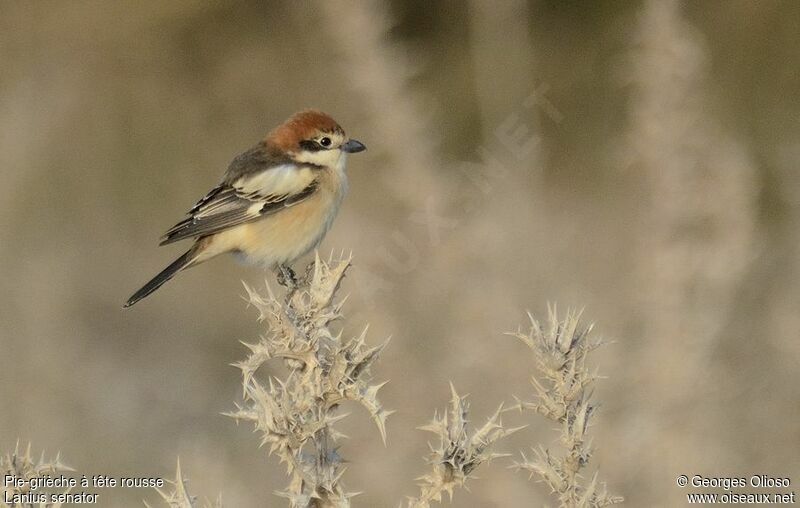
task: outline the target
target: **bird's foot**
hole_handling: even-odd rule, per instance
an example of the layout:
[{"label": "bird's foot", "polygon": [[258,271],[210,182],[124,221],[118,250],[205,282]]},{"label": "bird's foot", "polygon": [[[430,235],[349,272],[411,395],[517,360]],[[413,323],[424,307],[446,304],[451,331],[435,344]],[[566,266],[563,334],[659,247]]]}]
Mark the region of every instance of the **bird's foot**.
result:
[{"label": "bird's foot", "polygon": [[287,265],[280,264],[278,267],[277,276],[277,280],[278,284],[285,287],[290,291],[294,291],[297,287],[297,278],[295,273],[293,269]]}]

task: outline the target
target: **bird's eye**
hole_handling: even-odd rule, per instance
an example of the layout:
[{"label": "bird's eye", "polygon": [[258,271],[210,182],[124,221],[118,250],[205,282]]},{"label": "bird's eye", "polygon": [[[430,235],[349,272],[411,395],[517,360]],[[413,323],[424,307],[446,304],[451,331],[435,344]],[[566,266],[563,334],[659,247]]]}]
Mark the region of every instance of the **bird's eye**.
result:
[{"label": "bird's eye", "polygon": [[331,146],[332,141],[331,140],[329,137],[324,137],[319,140],[319,144],[324,147],[328,147]]}]

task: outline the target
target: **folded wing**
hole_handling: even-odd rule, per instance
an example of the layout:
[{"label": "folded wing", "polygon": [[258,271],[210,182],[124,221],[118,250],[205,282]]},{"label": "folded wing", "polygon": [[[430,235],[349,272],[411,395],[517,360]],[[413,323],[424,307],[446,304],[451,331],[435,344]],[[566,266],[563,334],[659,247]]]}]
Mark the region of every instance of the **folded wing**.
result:
[{"label": "folded wing", "polygon": [[241,224],[259,219],[271,214],[275,214],[307,199],[316,191],[316,176],[311,168],[288,164],[284,164],[261,171],[248,173],[228,183],[224,182],[213,189],[190,209],[186,218],[168,230],[162,238],[161,245],[185,239],[210,235]]}]

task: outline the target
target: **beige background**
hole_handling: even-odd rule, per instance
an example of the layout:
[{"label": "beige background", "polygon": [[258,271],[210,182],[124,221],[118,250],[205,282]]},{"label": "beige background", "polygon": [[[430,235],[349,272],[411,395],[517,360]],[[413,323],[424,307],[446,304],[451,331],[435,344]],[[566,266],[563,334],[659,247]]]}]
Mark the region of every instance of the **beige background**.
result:
[{"label": "beige background", "polygon": [[[270,493],[284,485],[283,470],[257,446],[257,436],[223,415],[240,396],[238,371],[228,365],[246,353],[238,340],[253,340],[262,332],[241,297],[241,280],[257,285],[270,275],[224,258],[185,273],[128,312],[120,307],[129,294],[180,253],[183,246],[157,247],[157,237],[216,182],[229,160],[297,109],[313,106],[329,112],[370,149],[350,160],[351,194],[321,250],[353,250],[356,264],[347,280],[346,333],[356,333],[368,322],[372,341],[394,337],[374,372],[390,382],[382,392],[385,405],[398,411],[389,421],[386,448],[365,413],[356,407],[345,423],[348,489],[363,491],[355,506],[396,506],[425,469],[426,434],[415,429],[447,402],[449,381],[471,396],[474,421],[480,422],[498,403],[529,394],[530,359],[522,345],[501,334],[526,322],[525,310],[544,317],[547,302],[582,307],[600,335],[615,342],[594,354],[594,363],[605,376],[596,389],[602,408],[592,430],[598,451],[590,464],[630,506],[683,506],[676,474],[715,476],[770,474],[799,480],[800,292],[800,123],[800,4],[793,2],[601,2],[593,6],[559,2],[392,2],[388,3],[96,2],[3,2],[0,6],[0,325],[0,450],[10,450],[17,438],[63,456],[80,473],[171,477],[179,455],[193,492],[233,507],[284,505]],[[455,506],[539,506],[548,501],[546,489],[499,461],[481,471],[470,492],[457,491]],[[535,416],[513,414],[507,421],[532,426],[500,445],[502,452],[553,443],[553,425]],[[137,506],[151,492],[115,490],[102,493],[102,506]]]}]

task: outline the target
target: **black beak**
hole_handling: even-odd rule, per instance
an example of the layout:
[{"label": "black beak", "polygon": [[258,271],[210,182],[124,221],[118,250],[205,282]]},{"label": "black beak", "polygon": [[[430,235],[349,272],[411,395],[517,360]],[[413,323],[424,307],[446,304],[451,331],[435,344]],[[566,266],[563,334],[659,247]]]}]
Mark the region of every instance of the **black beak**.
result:
[{"label": "black beak", "polygon": [[341,148],[344,152],[351,153],[355,153],[360,152],[366,150],[366,146],[359,141],[354,139],[350,139],[341,146]]}]

